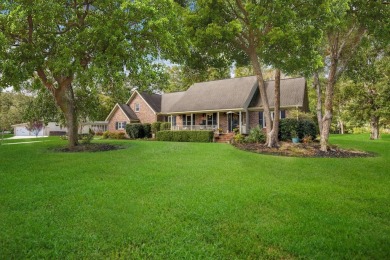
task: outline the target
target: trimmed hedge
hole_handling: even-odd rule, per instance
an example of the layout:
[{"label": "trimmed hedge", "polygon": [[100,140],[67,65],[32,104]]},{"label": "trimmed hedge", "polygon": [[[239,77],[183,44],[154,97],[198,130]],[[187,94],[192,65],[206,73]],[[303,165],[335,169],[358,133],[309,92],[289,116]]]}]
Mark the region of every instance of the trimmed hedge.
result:
[{"label": "trimmed hedge", "polygon": [[198,131],[191,131],[187,130],[177,131],[171,131],[167,130],[169,131],[159,131],[156,135],[158,141],[165,141],[186,142],[213,142],[213,139],[214,135],[213,131],[206,131],[202,130]]},{"label": "trimmed hedge", "polygon": [[151,130],[153,134],[155,134],[160,131],[161,123],[160,121],[156,121],[158,122],[153,122],[151,125]]},{"label": "trimmed hedge", "polygon": [[160,131],[171,130],[171,123],[169,122],[162,122],[160,126]]},{"label": "trimmed hedge", "polygon": [[311,120],[306,119],[300,120],[299,120],[292,118],[284,118],[286,119],[281,119],[279,125],[279,138],[282,142],[283,141],[291,140],[291,135],[292,131],[296,131],[300,139],[304,138],[306,136],[311,136],[313,140],[316,138],[317,134],[317,128],[315,123]]},{"label": "trimmed hedge", "polygon": [[144,137],[149,138],[152,136],[151,124],[147,123],[146,123],[142,125],[143,129],[143,131]]},{"label": "trimmed hedge", "polygon": [[127,124],[126,127],[126,132],[131,139],[136,139],[145,137],[144,136],[143,125],[138,123],[133,123],[135,124]]}]

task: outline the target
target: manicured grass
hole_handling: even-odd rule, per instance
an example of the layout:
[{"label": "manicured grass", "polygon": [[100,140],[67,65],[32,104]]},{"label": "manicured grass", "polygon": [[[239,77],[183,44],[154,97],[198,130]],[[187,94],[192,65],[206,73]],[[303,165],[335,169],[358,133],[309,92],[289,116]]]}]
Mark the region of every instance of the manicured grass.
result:
[{"label": "manicured grass", "polygon": [[0,140],[2,138],[6,138],[13,137],[13,134],[6,134],[2,135],[0,132]]},{"label": "manicured grass", "polygon": [[279,157],[245,152],[226,144],[202,143],[179,143],[136,141],[109,141],[126,145],[126,149],[99,153],[52,153],[49,149],[63,142],[55,138],[48,138],[46,142],[0,146],[0,259],[18,258],[98,258],[162,258],[166,259],[185,258],[210,259],[233,258],[311,258],[318,259],[363,258],[390,259],[390,136],[385,136],[379,141],[369,141],[367,135],[347,135],[343,136],[332,136],[331,141],[344,147],[361,149],[376,152],[378,157],[344,159]]}]

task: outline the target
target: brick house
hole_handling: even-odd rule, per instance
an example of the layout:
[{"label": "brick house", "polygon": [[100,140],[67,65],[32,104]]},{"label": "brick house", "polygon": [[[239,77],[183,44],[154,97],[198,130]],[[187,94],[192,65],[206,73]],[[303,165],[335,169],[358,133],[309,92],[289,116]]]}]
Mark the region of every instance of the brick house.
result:
[{"label": "brick house", "polygon": [[[124,131],[126,123],[152,123],[158,121],[171,122],[171,130],[215,130],[219,129],[224,133],[230,133],[237,127],[241,133],[247,134],[250,129],[258,125],[265,127],[263,112],[256,76],[246,77],[195,83],[187,91],[163,94],[156,94],[134,91],[126,104],[116,104],[106,119],[109,131]],[[304,78],[281,79],[281,105],[280,118],[286,117],[290,110],[308,111],[308,99],[306,82]],[[265,81],[266,89],[271,111],[274,105],[274,81]]]}]

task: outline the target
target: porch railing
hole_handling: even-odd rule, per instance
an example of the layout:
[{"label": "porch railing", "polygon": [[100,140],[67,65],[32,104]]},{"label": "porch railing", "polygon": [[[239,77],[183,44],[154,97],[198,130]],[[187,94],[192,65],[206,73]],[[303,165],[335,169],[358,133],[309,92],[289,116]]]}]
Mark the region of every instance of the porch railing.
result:
[{"label": "porch railing", "polygon": [[172,130],[202,130],[217,131],[217,125],[175,125],[177,126],[172,126]]}]

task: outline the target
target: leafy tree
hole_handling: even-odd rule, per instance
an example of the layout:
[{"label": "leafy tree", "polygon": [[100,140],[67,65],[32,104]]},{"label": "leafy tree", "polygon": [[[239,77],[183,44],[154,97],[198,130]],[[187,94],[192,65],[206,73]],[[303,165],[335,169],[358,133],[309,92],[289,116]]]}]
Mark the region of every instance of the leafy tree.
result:
[{"label": "leafy tree", "polygon": [[315,83],[317,90],[318,99],[317,108],[317,114],[321,136],[321,151],[327,151],[328,147],[328,142],[333,113],[333,109],[335,86],[338,80],[348,66],[351,60],[355,56],[363,38],[367,35],[374,35],[380,39],[388,42],[390,33],[390,29],[388,25],[390,22],[390,11],[389,6],[379,1],[368,1],[356,0],[352,1],[346,0],[341,1],[330,1],[331,15],[328,19],[324,21],[324,29],[326,37],[322,49],[327,70],[326,73],[328,77],[325,89],[324,115],[321,109],[322,91],[319,82],[317,72],[315,75]]},{"label": "leafy tree", "polygon": [[370,122],[371,132],[370,139],[379,139],[380,118],[390,118],[390,85],[389,81],[390,75],[390,49],[388,45],[384,46],[372,39],[367,38],[358,49],[355,56],[350,60],[350,65],[346,71],[346,76],[352,80],[346,81],[345,85],[341,92],[345,96],[347,101],[345,105],[349,111],[348,116],[358,122]]},{"label": "leafy tree", "polygon": [[147,0],[139,1],[125,0],[105,1],[83,0],[73,1],[34,1],[34,5],[28,1],[2,1],[0,5],[0,86],[11,86],[17,89],[23,84],[27,87],[32,87],[32,79],[37,79],[48,89],[56,103],[64,115],[68,129],[70,147],[77,145],[77,101],[75,95],[74,85],[85,86],[85,82],[93,82],[102,86],[123,82],[128,78],[132,86],[141,88],[151,86],[160,80],[163,69],[161,65],[155,62],[156,59],[177,59],[179,53],[187,47],[186,42],[178,32],[180,28],[178,21],[177,5],[171,0]]},{"label": "leafy tree", "polygon": [[266,96],[264,80],[262,69],[262,64],[270,65],[276,69],[275,84],[275,113],[278,113],[280,98],[280,69],[290,73],[305,70],[317,63],[321,65],[315,48],[321,39],[321,32],[317,30],[311,21],[318,21],[322,11],[325,12],[327,5],[320,4],[316,1],[263,1],[259,2],[242,0],[217,1],[211,0],[200,0],[193,2],[187,17],[187,27],[195,45],[204,52],[204,56],[213,57],[220,61],[235,61],[239,66],[250,63],[257,78],[267,126],[267,144],[271,147],[277,145],[277,138],[278,116],[273,124],[267,96]]},{"label": "leafy tree", "polygon": [[44,123],[41,121],[39,121],[35,120],[37,121],[32,121],[28,122],[27,127],[26,125],[26,129],[35,135],[35,137],[37,137],[39,133],[43,128],[44,127]]},{"label": "leafy tree", "polygon": [[225,79],[230,77],[230,68],[226,67],[218,68],[214,68],[198,69],[189,67],[189,66],[184,65],[182,66],[174,66],[167,68],[169,77],[167,85],[162,89],[166,92],[186,91],[191,85],[197,82],[209,81],[212,80]]},{"label": "leafy tree", "polygon": [[23,113],[28,107],[28,105],[32,97],[28,95],[22,93],[4,92],[0,92],[0,131],[11,130],[11,125],[21,123],[23,122]]}]

